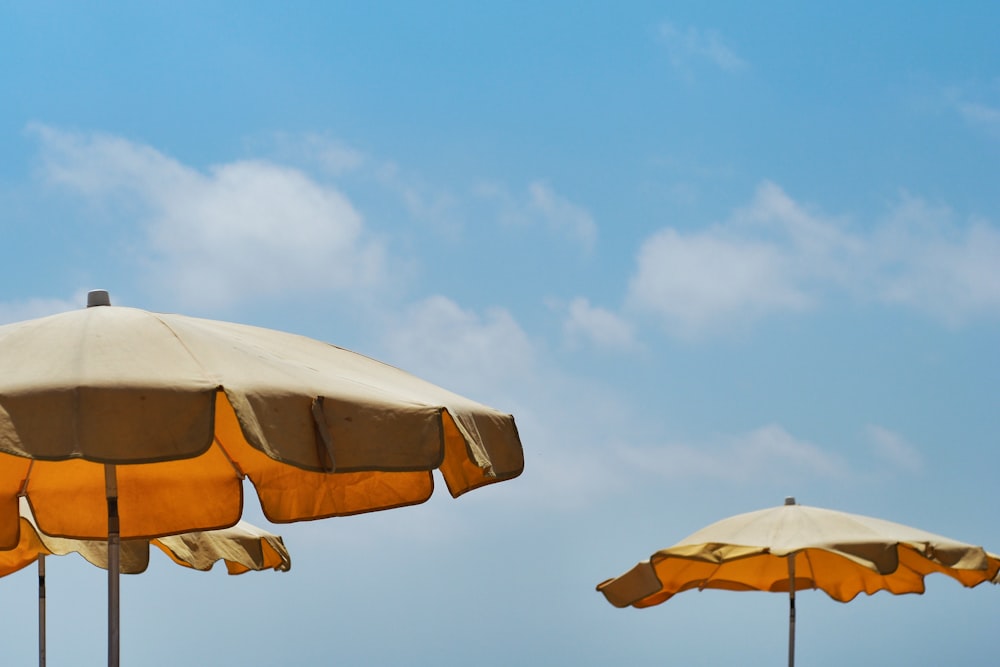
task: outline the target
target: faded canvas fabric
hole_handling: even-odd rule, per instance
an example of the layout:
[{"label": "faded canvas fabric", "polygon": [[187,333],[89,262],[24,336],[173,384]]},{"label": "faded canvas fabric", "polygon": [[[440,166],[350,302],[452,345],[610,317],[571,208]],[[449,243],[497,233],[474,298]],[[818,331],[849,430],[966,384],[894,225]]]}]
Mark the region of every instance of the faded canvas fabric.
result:
[{"label": "faded canvas fabric", "polygon": [[122,540],[228,527],[240,520],[244,476],[253,481],[268,519],[283,522],[372,511],[423,502],[433,493],[433,470],[439,469],[452,496],[519,475],[523,468],[523,454],[513,417],[435,386],[398,369],[341,348],[304,337],[256,327],[104,305],[0,327],[0,549],[18,542],[18,496],[26,496],[40,528],[48,535],[99,540],[107,535],[107,498],[111,484],[118,500]]}]

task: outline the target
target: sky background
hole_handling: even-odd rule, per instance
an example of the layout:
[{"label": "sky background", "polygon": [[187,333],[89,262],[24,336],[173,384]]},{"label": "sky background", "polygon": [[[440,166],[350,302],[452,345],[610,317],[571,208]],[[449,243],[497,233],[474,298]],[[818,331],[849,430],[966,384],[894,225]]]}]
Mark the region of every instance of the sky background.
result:
[{"label": "sky background", "polygon": [[[362,352],[516,416],[527,460],[522,477],[452,500],[442,487],[424,506],[276,528],[293,554],[290,573],[187,572],[155,553],[148,572],[122,581],[123,665],[555,665],[785,664],[788,598],[764,593],[691,592],[647,610],[613,609],[593,587],[711,522],[797,497],[798,502],[889,519],[1000,551],[996,482],[1000,368],[1000,5],[990,2],[866,3],[536,2],[0,2],[0,323],[83,307],[87,289],[109,289],[114,304],[248,323],[300,333]],[[797,653],[802,664],[996,664],[1000,591],[933,576],[925,596],[874,595],[842,605],[815,591],[799,595]],[[106,574],[73,556],[48,559],[49,665],[102,664],[106,654]],[[34,570],[0,580],[4,664],[32,665],[37,651]],[[245,518],[267,526],[249,488]]]}]

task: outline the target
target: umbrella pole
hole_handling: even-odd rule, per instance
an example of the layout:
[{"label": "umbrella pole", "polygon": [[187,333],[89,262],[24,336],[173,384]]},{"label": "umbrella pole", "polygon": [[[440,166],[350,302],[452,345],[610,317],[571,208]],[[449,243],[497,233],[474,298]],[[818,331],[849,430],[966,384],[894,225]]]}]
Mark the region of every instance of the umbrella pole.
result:
[{"label": "umbrella pole", "polygon": [[45,577],[45,556],[41,554],[37,558],[38,568],[38,580],[39,584],[38,597],[39,629],[38,635],[39,645],[39,667],[45,667],[46,661],[46,600]]},{"label": "umbrella pole", "polygon": [[790,605],[789,610],[789,636],[788,663],[789,667],[794,667],[795,624],[796,622],[795,599],[795,553],[788,554],[789,587],[790,585],[789,596]]},{"label": "umbrella pole", "polygon": [[119,667],[120,631],[120,616],[119,609],[120,591],[119,587],[120,573],[120,526],[118,510],[118,500],[117,483],[115,466],[111,464],[105,464],[105,470],[107,503],[108,509],[108,667]]}]

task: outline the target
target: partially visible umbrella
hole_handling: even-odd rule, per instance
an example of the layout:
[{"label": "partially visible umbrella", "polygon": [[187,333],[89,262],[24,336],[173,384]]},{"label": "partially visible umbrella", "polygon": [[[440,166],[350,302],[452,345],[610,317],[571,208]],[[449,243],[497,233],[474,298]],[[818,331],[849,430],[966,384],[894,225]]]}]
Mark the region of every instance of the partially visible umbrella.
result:
[{"label": "partially visible umbrella", "polygon": [[644,608],[659,604],[680,592],[693,589],[752,590],[789,593],[789,666],[794,665],[795,591],[809,589],[821,589],[836,601],[847,602],[863,592],[870,595],[883,589],[893,594],[924,593],[924,576],[938,571],[969,587],[1000,578],[1000,557],[986,552],[983,548],[885,520],[795,504],[794,498],[787,498],[784,506],[742,514],[721,520],[656,553],[620,576],[602,582],[596,587],[613,606]]},{"label": "partially visible umbrella", "polygon": [[[288,571],[291,565],[290,555],[280,536],[271,534],[245,521],[241,521],[231,528],[162,537],[150,540],[141,539],[125,540],[120,544],[119,571],[126,574],[140,574],[148,568],[150,544],[156,546],[177,564],[203,571],[210,570],[217,561],[223,561],[230,575],[235,575],[254,570],[268,570]],[[38,529],[26,501],[22,498],[20,503],[21,517],[20,541],[15,548],[0,552],[0,577],[13,573],[37,561],[39,580],[39,665],[45,666],[45,596],[46,592],[45,557],[49,555],[63,555],[77,553],[94,565],[107,569],[109,560],[106,540],[77,540],[48,536]]]},{"label": "partially visible umbrella", "polygon": [[[157,547],[179,565],[203,571],[211,569],[216,562],[223,561],[230,575],[240,574],[253,570],[274,570],[287,571],[291,564],[289,553],[280,536],[272,534],[246,521],[239,521],[235,526],[224,529],[194,532],[151,539],[137,539],[123,540],[120,545],[119,572],[126,574],[143,573],[148,568],[150,544]],[[107,541],[101,540],[83,540],[55,537],[46,534],[39,529],[24,498],[20,502],[21,518],[20,542],[14,549],[0,551],[0,578],[32,564],[39,557],[77,553],[94,565],[108,569]]]}]

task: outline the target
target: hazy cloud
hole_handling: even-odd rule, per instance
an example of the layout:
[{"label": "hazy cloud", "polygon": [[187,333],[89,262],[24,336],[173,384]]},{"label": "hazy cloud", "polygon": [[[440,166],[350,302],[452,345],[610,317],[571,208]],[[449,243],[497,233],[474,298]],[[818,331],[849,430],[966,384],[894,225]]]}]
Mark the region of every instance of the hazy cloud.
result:
[{"label": "hazy cloud", "polygon": [[674,69],[689,76],[692,63],[707,62],[723,70],[731,72],[743,69],[748,65],[725,42],[721,34],[713,29],[702,30],[694,27],[679,27],[670,22],[663,22],[659,28],[659,34],[666,47],[671,63]]},{"label": "hazy cloud", "polygon": [[462,391],[473,391],[486,386],[495,386],[523,381],[533,370],[535,356],[532,344],[527,335],[509,312],[499,308],[490,308],[481,313],[463,308],[445,296],[432,296],[408,307],[387,326],[384,343],[392,358],[407,370],[451,388],[463,387]]},{"label": "hazy cloud", "polygon": [[398,164],[389,161],[379,164],[374,173],[376,181],[396,197],[403,205],[408,214],[418,220],[429,222],[437,232],[446,237],[455,238],[459,236],[464,223],[463,219],[461,198],[446,189],[434,187],[411,175],[405,174]]},{"label": "hazy cloud", "polygon": [[592,249],[597,236],[597,227],[589,212],[554,192],[546,183],[536,181],[529,185],[529,208],[531,212],[539,217],[552,229],[576,240],[587,250]]},{"label": "hazy cloud", "polygon": [[692,478],[736,482],[746,482],[761,479],[780,479],[787,476],[810,476],[822,478],[841,478],[848,474],[848,467],[839,457],[810,442],[797,439],[778,425],[768,425],[747,433],[733,436],[716,443],[693,443],[671,444],[655,447],[622,447],[620,453],[626,463],[649,474],[670,479]]},{"label": "hazy cloud", "polygon": [[[310,133],[301,138],[302,144],[312,158],[318,162],[325,171],[334,175],[338,175],[357,171],[367,164],[370,160],[364,152],[343,142],[320,134]],[[285,135],[280,135],[285,138],[283,143],[298,143]]]},{"label": "hazy cloud", "polygon": [[586,298],[577,298],[569,303],[567,318],[564,324],[564,330],[571,341],[583,339],[603,347],[620,348],[628,348],[635,344],[632,325],[620,316],[608,310],[592,306]]},{"label": "hazy cloud", "polygon": [[1000,92],[1000,80],[995,80],[990,84],[984,85],[975,83],[964,86],[954,86],[947,88],[944,92],[944,97],[946,104],[953,108],[964,121],[971,127],[984,132],[994,139],[1000,139],[1000,106],[996,101]]},{"label": "hazy cloud", "polygon": [[978,316],[1000,316],[1000,229],[985,220],[975,219],[963,226],[956,223],[953,212],[945,206],[930,204],[924,200],[904,193],[888,217],[873,235],[870,249],[877,272],[872,288],[883,301],[902,304],[932,315],[953,326],[959,326]]},{"label": "hazy cloud", "polygon": [[148,246],[139,252],[151,282],[189,304],[209,305],[265,297],[292,289],[302,292],[357,289],[378,283],[383,273],[383,250],[377,242],[366,238],[361,217],[341,192],[317,182],[301,171],[264,161],[236,161],[200,171],[148,147],[116,136],[73,134],[38,125],[33,130],[40,140],[44,174],[50,181],[111,207],[127,202],[139,210],[139,222],[146,232]]},{"label": "hazy cloud", "polygon": [[898,434],[878,425],[869,425],[866,430],[873,447],[875,455],[896,469],[911,473],[920,473],[923,468],[923,460],[921,455],[915,447]]},{"label": "hazy cloud", "polygon": [[959,104],[958,108],[962,116],[969,122],[974,125],[984,128],[993,136],[1000,137],[1000,108],[990,106],[980,103],[966,102]]},{"label": "hazy cloud", "polygon": [[530,183],[524,196],[514,196],[504,185],[493,182],[480,184],[475,190],[476,195],[481,199],[491,202],[497,208],[499,220],[504,224],[541,227],[572,241],[588,252],[592,250],[597,238],[598,228],[591,214],[583,207],[568,200],[542,181],[535,181]]},{"label": "hazy cloud", "polygon": [[525,450],[525,472],[515,483],[517,491],[503,502],[531,508],[532,512],[573,509],[598,503],[612,490],[627,485],[627,471],[609,456],[605,434],[631,432],[638,420],[628,403],[619,393],[580,377],[566,376],[546,363],[542,353],[510,313],[501,309],[472,310],[442,296],[434,296],[409,307],[383,329],[388,332],[382,342],[392,363],[447,388],[515,415]]}]

